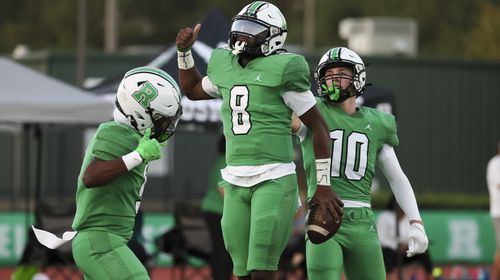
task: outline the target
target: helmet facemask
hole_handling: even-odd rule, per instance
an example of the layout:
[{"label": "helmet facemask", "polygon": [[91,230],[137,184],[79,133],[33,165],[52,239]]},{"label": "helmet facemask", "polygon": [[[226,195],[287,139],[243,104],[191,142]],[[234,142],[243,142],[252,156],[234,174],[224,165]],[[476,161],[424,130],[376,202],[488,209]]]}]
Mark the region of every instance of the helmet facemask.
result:
[{"label": "helmet facemask", "polygon": [[286,26],[286,22],[283,16],[277,7],[269,3],[261,1],[257,1],[250,4],[243,8],[238,15],[233,18],[231,29],[228,42],[229,46],[233,51],[233,55],[243,55],[251,57],[267,56],[281,49],[285,42],[287,33]]},{"label": "helmet facemask", "polygon": [[182,114],[182,109],[181,106],[175,116],[168,117],[161,114],[151,109],[147,111],[150,114],[153,125],[151,137],[157,139],[161,143],[166,141],[175,133],[177,124]]},{"label": "helmet facemask", "polygon": [[[248,19],[244,17],[236,17],[231,28],[229,39],[229,44],[233,50],[234,55],[241,53],[256,57],[260,56],[264,56],[262,50],[262,46],[265,45],[269,36],[269,27],[262,23]],[[238,40],[243,37],[247,38],[243,40]]]},{"label": "helmet facemask", "polygon": [[[314,72],[314,76],[318,86],[318,94],[327,100],[336,103],[340,103],[353,96],[359,96],[364,92],[366,80],[366,69],[361,57],[351,50],[344,47],[338,47],[327,51],[322,57],[319,64]],[[327,71],[327,70],[334,68],[347,68],[351,70],[351,75],[339,74],[325,76]],[[341,88],[340,85],[347,85]],[[344,81],[348,78],[348,82]]]},{"label": "helmet facemask", "polygon": [[[335,65],[326,65],[321,71],[320,76],[317,80],[319,90],[318,91],[318,95],[329,101],[336,103],[340,103],[353,96],[359,96],[361,93],[358,92],[354,86],[355,80],[357,77],[353,75],[339,74],[325,76],[327,70],[332,68],[339,67],[343,67],[352,68],[348,65],[333,64]],[[347,84],[347,87],[342,87],[343,84]]]}]

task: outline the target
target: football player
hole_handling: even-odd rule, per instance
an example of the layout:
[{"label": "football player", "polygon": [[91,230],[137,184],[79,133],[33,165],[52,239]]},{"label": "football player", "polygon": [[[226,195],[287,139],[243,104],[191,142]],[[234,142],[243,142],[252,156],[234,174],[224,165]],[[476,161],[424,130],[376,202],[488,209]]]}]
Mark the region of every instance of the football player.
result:
[{"label": "football player", "polygon": [[100,125],[87,148],[78,180],[76,196],[77,209],[72,227],[78,233],[72,243],[72,250],[75,262],[84,274],[86,279],[149,279],[148,272],[126,244],[132,235],[135,217],[139,208],[146,181],[146,172],[148,163],[161,157],[160,148],[174,132],[179,118],[182,112],[180,102],[180,91],[175,81],[164,71],[151,67],[138,67],[127,72],[119,86],[116,97],[116,108],[114,112],[114,120]]},{"label": "football player", "polygon": [[[227,167],[221,171],[225,189],[223,216],[221,223],[225,245],[233,261],[233,273],[240,279],[274,279],[280,256],[287,243],[297,205],[298,188],[293,159],[293,149],[291,133],[291,115],[294,111],[310,129],[314,139],[314,154],[319,165],[329,167],[329,148],[326,127],[315,104],[315,100],[310,90],[309,67],[303,56],[285,52],[282,48],[287,34],[287,25],[284,17],[277,7],[267,2],[257,1],[245,6],[233,19],[227,47],[213,50],[208,65],[207,76],[202,77],[195,66],[190,48],[195,42],[201,27],[198,23],[194,28],[181,28],[176,39],[180,84],[184,93],[192,100],[208,99],[221,97],[223,101],[221,107],[224,133],[226,140],[226,155]],[[330,187],[328,171],[318,168],[321,172],[318,190],[313,197],[322,206],[322,210],[339,220],[342,214],[341,202]]]},{"label": "football player", "polygon": [[[322,57],[314,73],[318,88],[317,105],[328,127],[331,149],[331,184],[344,203],[344,212],[340,229],[332,238],[321,244],[314,244],[308,239],[306,243],[307,265],[309,279],[340,279],[343,270],[348,279],[386,279],[384,264],[371,205],[370,191],[376,163],[387,178],[398,203],[410,220],[408,257],[424,252],[427,248],[428,241],[410,182],[401,169],[393,147],[399,144],[394,116],[371,108],[356,106],[356,97],[363,93],[366,81],[366,69],[361,57],[353,51],[344,47],[337,47],[326,52]],[[294,117],[292,127],[301,140],[301,144],[308,185],[308,198],[312,197],[315,192],[316,175],[313,151],[313,141],[311,133],[298,119]]]}]

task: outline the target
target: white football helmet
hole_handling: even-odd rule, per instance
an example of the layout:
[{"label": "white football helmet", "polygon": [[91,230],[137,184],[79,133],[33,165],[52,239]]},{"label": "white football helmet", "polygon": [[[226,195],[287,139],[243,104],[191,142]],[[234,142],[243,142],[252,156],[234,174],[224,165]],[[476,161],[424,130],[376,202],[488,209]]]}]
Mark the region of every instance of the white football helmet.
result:
[{"label": "white football helmet", "polygon": [[[267,56],[282,48],[285,42],[287,34],[287,25],[284,16],[276,6],[270,3],[262,1],[255,1],[245,6],[233,19],[228,43],[234,54],[238,54],[243,53],[255,56]],[[237,38],[241,36],[249,37],[248,40],[241,41]]]},{"label": "white football helmet", "polygon": [[115,103],[117,108],[126,118],[129,124],[134,128],[142,135],[148,127],[152,129],[152,137],[157,139],[160,143],[166,141],[174,132],[179,119],[182,114],[182,108],[180,102],[180,90],[177,84],[173,78],[161,69],[150,67],[138,67],[127,72],[121,82],[118,89]]},{"label": "white football helmet", "polygon": [[[364,62],[356,52],[344,47],[337,47],[331,49],[324,54],[320,60],[318,65],[314,73],[315,78],[318,88],[318,94],[330,101],[337,103],[339,103],[352,96],[359,96],[364,92],[366,80],[366,70]],[[347,89],[342,89],[334,87],[329,88],[326,84],[327,77],[325,75],[326,70],[334,67],[347,67],[352,69],[353,75],[350,81],[350,83]]]}]

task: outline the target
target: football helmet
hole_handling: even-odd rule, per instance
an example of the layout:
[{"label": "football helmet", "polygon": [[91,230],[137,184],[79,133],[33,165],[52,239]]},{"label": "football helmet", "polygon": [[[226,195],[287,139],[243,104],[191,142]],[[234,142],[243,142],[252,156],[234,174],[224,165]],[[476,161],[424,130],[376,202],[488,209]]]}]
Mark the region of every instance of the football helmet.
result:
[{"label": "football helmet", "polygon": [[[336,103],[340,103],[352,96],[359,96],[364,92],[366,80],[366,70],[364,62],[356,52],[344,47],[336,47],[328,51],[322,56],[316,69],[314,75],[318,88],[318,94],[322,97],[328,100]],[[347,67],[352,69],[353,74],[347,88],[340,88],[333,83],[333,86],[328,86],[326,82],[329,78],[332,79],[332,77],[325,77],[325,73],[328,69],[336,67]]]},{"label": "football helmet", "polygon": [[[282,48],[285,42],[287,34],[287,25],[284,16],[276,6],[270,3],[262,1],[256,1],[247,5],[233,18],[230,32],[228,45],[233,51],[235,55],[242,53],[254,56],[267,56]],[[247,40],[241,40],[241,36],[247,37]]]},{"label": "football helmet", "polygon": [[177,84],[172,77],[162,70],[154,67],[138,67],[127,72],[121,82],[118,89],[115,103],[118,110],[126,117],[128,124],[134,128],[143,136],[145,129],[152,128],[152,137],[157,139],[160,143],[166,141],[175,131],[179,119],[182,114],[182,108],[180,102],[180,90]]}]

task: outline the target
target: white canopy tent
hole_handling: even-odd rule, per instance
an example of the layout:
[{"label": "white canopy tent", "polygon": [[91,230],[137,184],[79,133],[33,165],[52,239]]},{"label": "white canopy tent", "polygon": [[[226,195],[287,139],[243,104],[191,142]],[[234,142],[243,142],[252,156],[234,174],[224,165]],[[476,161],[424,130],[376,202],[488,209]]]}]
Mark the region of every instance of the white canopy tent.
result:
[{"label": "white canopy tent", "polygon": [[[72,153],[82,154],[82,146],[78,143],[67,143],[66,139],[56,139],[49,133],[44,133],[46,129],[60,128],[60,131],[69,131],[83,127],[93,127],[112,118],[112,102],[92,93],[53,78],[9,59],[0,57],[0,82],[2,86],[0,90],[0,133],[2,146],[0,147],[3,160],[1,171],[0,189],[4,193],[8,193],[11,198],[5,197],[12,208],[19,208],[20,203],[24,201],[27,211],[34,192],[36,202],[39,198],[43,178],[47,178],[46,168],[57,169],[61,166],[48,165],[43,160],[50,159],[63,158],[60,154],[71,156]],[[76,163],[64,161],[61,164],[71,167]],[[43,151],[45,146],[51,148],[50,155]],[[68,176],[66,171],[61,169],[60,176]]]},{"label": "white canopy tent", "polygon": [[6,58],[0,58],[0,83],[2,86],[0,89],[0,122],[4,123],[39,124],[46,124],[50,123],[59,124],[96,124],[108,120],[112,117],[112,102],[94,94],[50,77]]}]

